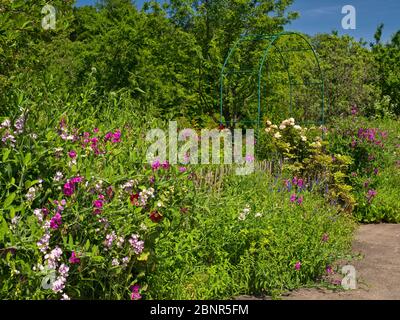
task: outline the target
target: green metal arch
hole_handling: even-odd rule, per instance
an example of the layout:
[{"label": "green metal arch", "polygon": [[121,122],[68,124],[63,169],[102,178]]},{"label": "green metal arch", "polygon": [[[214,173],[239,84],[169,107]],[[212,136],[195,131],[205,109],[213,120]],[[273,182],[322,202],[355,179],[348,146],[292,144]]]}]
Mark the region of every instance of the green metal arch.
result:
[{"label": "green metal arch", "polygon": [[325,96],[324,79],[317,54],[307,38],[302,34],[295,32],[286,31],[273,35],[242,35],[234,44],[229,51],[221,70],[220,85],[220,124],[222,124],[223,112],[223,91],[225,71],[230,58],[242,42],[247,41],[270,40],[263,53],[258,65],[258,81],[257,85],[258,95],[258,100],[257,129],[258,132],[261,120],[261,86],[262,74],[265,63],[272,47],[276,48],[285,67],[288,75],[290,91],[290,112],[292,112],[292,79],[288,65],[280,49],[275,44],[282,36],[296,36],[301,38],[307,45],[309,49],[308,50],[312,52],[319,72],[321,89],[321,124],[324,124],[324,104]]}]

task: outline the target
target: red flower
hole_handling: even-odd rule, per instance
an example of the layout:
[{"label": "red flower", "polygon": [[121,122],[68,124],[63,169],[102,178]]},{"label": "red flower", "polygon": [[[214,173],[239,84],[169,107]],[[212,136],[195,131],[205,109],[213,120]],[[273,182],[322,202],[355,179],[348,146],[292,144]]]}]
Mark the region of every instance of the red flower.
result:
[{"label": "red flower", "polygon": [[139,196],[139,194],[137,193],[135,194],[131,194],[130,199],[131,204],[135,206],[139,206],[139,200],[138,202]]},{"label": "red flower", "polygon": [[157,211],[152,211],[149,216],[150,218],[153,222],[157,223],[164,217]]}]

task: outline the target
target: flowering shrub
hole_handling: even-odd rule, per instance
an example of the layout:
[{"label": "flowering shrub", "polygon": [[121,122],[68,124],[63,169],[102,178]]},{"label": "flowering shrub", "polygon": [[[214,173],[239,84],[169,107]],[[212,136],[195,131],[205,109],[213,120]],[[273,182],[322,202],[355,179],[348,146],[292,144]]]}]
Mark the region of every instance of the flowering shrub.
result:
[{"label": "flowering shrub", "polygon": [[396,139],[395,128],[388,127],[389,120],[385,120],[381,121],[381,129],[370,125],[365,119],[355,116],[349,120],[345,120],[341,119],[336,121],[331,135],[330,148],[333,152],[340,152],[350,156],[354,159],[349,169],[349,182],[353,187],[354,192],[357,204],[354,213],[358,220],[367,222],[386,221],[396,222],[400,221],[398,211],[397,199],[399,195],[395,186],[399,181],[399,173],[396,167]]},{"label": "flowering shrub", "polygon": [[[55,134],[49,130],[45,136],[48,141],[35,145],[38,156],[36,160],[30,152],[21,158],[25,145],[18,149],[18,140],[5,139],[6,146],[1,149],[1,185],[6,188],[2,201],[2,213],[0,217],[0,254],[2,258],[2,296],[14,298],[107,298],[111,299],[128,298],[138,299],[146,290],[144,278],[156,260],[151,254],[160,232],[180,223],[180,207],[190,196],[188,192],[191,182],[186,171],[163,162],[160,166],[137,166],[137,174],[118,172],[118,145],[123,143],[123,132],[119,129],[103,133],[97,128],[81,133],[79,129],[68,127],[66,118],[62,118]],[[10,136],[10,121],[4,120],[5,136]],[[22,125],[15,125],[17,137],[23,139]],[[31,179],[40,173],[40,179]]]},{"label": "flowering shrub", "polygon": [[[307,188],[319,189],[319,191],[325,193],[329,201],[339,205],[347,211],[352,211],[355,201],[351,193],[352,188],[346,181],[348,169],[353,160],[349,156],[338,154],[330,154],[327,147],[329,142],[328,141],[330,135],[328,129],[323,126],[317,127],[313,126],[309,128],[296,125],[294,119],[292,118],[283,121],[279,126],[267,121],[265,131],[267,134],[269,142],[269,149],[279,153],[284,159],[284,165],[283,169],[290,175],[295,175],[302,178]],[[301,203],[302,200],[293,195],[292,200],[297,201]]]}]

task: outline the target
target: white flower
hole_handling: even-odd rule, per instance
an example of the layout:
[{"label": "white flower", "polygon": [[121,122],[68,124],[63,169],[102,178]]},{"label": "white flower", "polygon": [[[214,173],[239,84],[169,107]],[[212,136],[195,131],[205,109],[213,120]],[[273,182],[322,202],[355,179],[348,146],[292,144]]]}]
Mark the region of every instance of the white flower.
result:
[{"label": "white flower", "polygon": [[279,127],[280,130],[282,130],[286,129],[286,125],[285,124],[281,124]]},{"label": "white flower", "polygon": [[8,119],[6,119],[1,123],[0,128],[10,128],[11,126],[11,121]]},{"label": "white flower", "polygon": [[256,213],[255,216],[256,218],[261,217],[262,217],[262,213]]},{"label": "white flower", "polygon": [[271,129],[278,129],[278,126],[276,125],[271,125]]},{"label": "white flower", "polygon": [[269,127],[270,126],[272,125],[271,121],[268,120],[266,123]]},{"label": "white flower", "polygon": [[64,293],[62,296],[61,300],[70,300],[70,297],[66,294]]},{"label": "white flower", "polygon": [[294,118],[289,118],[288,120],[290,125],[293,125],[291,126],[295,125],[295,121]]},{"label": "white flower", "polygon": [[35,199],[36,193],[36,189],[34,187],[30,187],[32,188],[29,188],[28,193],[26,195],[27,200],[29,201],[33,201],[34,197]]},{"label": "white flower", "polygon": [[271,130],[271,128],[267,128],[266,127],[265,132],[269,133]]},{"label": "white flower", "polygon": [[278,139],[282,137],[280,133],[278,132],[277,133],[276,132],[274,136],[277,140]]},{"label": "white flower", "polygon": [[118,259],[114,258],[112,261],[112,266],[118,266],[119,264],[119,263]]},{"label": "white flower", "polygon": [[304,142],[308,141],[307,140],[307,137],[305,136],[301,136],[301,140]]},{"label": "white flower", "polygon": [[60,181],[63,177],[63,173],[58,171],[57,173],[56,171],[55,177],[54,175],[53,181],[57,181],[56,182]]},{"label": "white flower", "polygon": [[250,211],[250,208],[247,204],[246,206],[243,210],[239,215],[238,219],[242,221],[245,220]]},{"label": "white flower", "polygon": [[297,125],[293,125],[295,126],[293,128],[297,130],[301,130],[301,126]]}]

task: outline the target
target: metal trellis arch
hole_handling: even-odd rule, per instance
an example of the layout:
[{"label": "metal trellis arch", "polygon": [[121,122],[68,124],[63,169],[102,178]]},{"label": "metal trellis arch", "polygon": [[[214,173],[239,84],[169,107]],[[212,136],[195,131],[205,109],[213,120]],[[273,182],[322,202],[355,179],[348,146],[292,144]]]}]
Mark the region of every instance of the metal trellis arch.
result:
[{"label": "metal trellis arch", "polygon": [[[320,124],[324,124],[324,81],[318,57],[314,49],[308,40],[303,34],[285,31],[274,35],[256,34],[246,34],[241,36],[230,49],[221,70],[220,79],[220,125],[224,123],[223,117],[224,105],[224,80],[229,73],[250,73],[257,78],[257,119],[246,122],[257,125],[257,132],[259,129],[261,121],[262,110],[261,106],[262,102],[262,87],[263,71],[271,51],[271,48],[277,49],[281,61],[282,61],[287,73],[289,84],[290,106],[289,104],[290,114],[292,114],[293,108],[293,88],[296,86],[306,86],[315,85],[320,88],[320,93],[318,94],[320,101],[320,112],[318,122]],[[296,52],[299,51],[311,51],[316,63],[318,81],[311,83],[295,83],[293,79],[287,59],[285,59],[284,52]],[[255,69],[234,71],[227,69],[227,65],[234,54],[243,43],[248,41],[268,41],[261,54],[258,65]],[[283,37],[288,37],[293,35],[306,44],[306,48],[302,47],[283,51],[276,45],[277,41]],[[225,124],[229,125],[233,125],[236,123],[236,119],[232,121],[225,119]],[[267,74],[267,80],[269,75]]]}]

